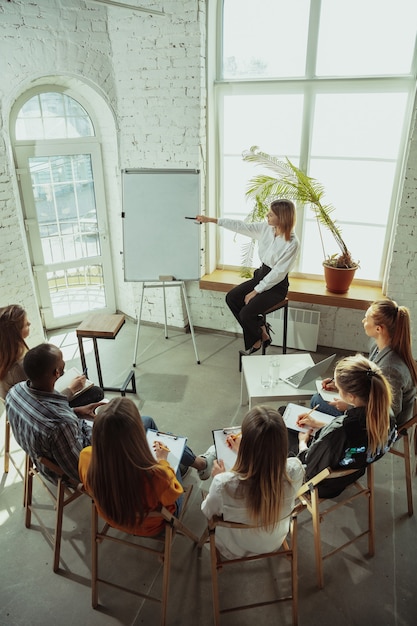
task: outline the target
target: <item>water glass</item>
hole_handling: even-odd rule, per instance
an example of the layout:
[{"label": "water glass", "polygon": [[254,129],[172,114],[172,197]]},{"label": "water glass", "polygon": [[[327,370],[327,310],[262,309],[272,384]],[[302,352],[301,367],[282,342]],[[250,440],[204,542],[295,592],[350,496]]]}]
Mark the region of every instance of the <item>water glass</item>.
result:
[{"label": "water glass", "polygon": [[279,374],[280,370],[279,365],[279,360],[275,357],[271,357],[270,363],[269,366],[269,373],[271,381],[271,384],[274,386],[278,384],[279,382]]},{"label": "water glass", "polygon": [[263,388],[270,388],[272,384],[269,368],[261,372],[261,384]]}]

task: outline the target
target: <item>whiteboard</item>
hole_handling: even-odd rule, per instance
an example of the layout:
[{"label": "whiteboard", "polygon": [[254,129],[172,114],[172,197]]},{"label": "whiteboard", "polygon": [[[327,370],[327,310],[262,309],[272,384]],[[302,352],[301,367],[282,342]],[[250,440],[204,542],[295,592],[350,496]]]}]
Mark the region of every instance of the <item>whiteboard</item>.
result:
[{"label": "whiteboard", "polygon": [[178,280],[198,280],[201,275],[201,245],[200,241],[201,225],[184,217],[192,217],[200,213],[200,175],[198,170],[162,169],[124,169],[122,173],[123,206],[122,213],[123,229],[124,275],[125,281],[159,281],[161,276],[171,276]]}]

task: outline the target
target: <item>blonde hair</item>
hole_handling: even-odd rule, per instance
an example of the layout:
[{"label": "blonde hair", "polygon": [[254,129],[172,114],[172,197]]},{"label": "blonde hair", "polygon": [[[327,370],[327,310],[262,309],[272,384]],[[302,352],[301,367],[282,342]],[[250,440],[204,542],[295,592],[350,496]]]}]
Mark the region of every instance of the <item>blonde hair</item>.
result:
[{"label": "blonde hair", "polygon": [[153,478],[163,471],[154,459],[147,442],[145,430],[137,407],[129,398],[121,397],[112,400],[100,410],[94,421],[92,437],[92,455],[87,474],[87,485],[98,505],[108,519],[123,527],[132,528],[141,523],[150,510],[147,503],[145,485],[152,482]]},{"label": "blonde hair", "polygon": [[413,379],[414,384],[417,384],[417,364],[412,354],[411,341],[410,316],[408,307],[400,306],[393,300],[387,299],[372,302],[370,309],[370,314],[375,324],[385,328],[390,338],[390,346],[401,358],[407,366]]},{"label": "blonde hair", "polygon": [[290,200],[286,199],[279,199],[273,201],[270,206],[270,208],[279,219],[279,227],[282,232],[286,241],[289,241],[296,222],[296,211],[294,203]]},{"label": "blonde hair", "polygon": [[255,524],[265,528],[276,525],[280,519],[285,483],[291,482],[286,470],[288,451],[288,438],[287,429],[279,412],[269,407],[263,406],[257,406],[248,412],[242,423],[242,437],[233,471],[239,474],[241,480],[237,495],[245,499],[250,518]]},{"label": "blonde hair", "polygon": [[366,428],[368,436],[368,451],[373,455],[379,450],[384,448],[388,440],[390,425],[390,410],[392,399],[392,394],[390,384],[378,366],[361,355],[345,357],[345,358],[338,362],[335,369],[335,381],[337,388],[346,393],[351,394],[359,398],[366,405]]}]

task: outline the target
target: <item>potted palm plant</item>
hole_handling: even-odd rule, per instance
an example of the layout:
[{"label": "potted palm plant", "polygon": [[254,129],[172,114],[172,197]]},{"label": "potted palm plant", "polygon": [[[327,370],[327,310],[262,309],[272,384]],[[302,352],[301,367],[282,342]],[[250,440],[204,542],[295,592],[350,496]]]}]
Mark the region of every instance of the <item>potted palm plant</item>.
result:
[{"label": "potted palm plant", "polygon": [[[268,211],[271,200],[275,197],[286,197],[296,203],[310,206],[314,213],[318,224],[324,257],[323,264],[327,290],[336,293],[347,293],[359,263],[354,261],[342,237],[340,228],[331,216],[334,210],[334,206],[323,202],[324,188],[318,181],[308,176],[296,166],[287,157],[284,161],[261,151],[258,147],[254,146],[242,154],[244,161],[251,162],[264,167],[272,171],[273,175],[261,174],[254,176],[249,182],[246,195],[254,200],[254,207],[248,217],[248,221],[259,221],[263,219]],[[320,226],[328,229],[333,236],[340,251],[330,255],[326,255],[321,235]],[[244,265],[248,267],[252,249],[248,246],[245,251]]]}]

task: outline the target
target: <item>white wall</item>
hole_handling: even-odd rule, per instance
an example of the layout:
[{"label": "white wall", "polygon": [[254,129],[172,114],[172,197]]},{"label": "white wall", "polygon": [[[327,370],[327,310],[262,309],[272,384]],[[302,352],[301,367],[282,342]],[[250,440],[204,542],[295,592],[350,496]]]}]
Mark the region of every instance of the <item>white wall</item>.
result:
[{"label": "white wall", "polygon": [[[141,167],[198,168],[205,172],[206,126],[205,46],[206,0],[167,1],[156,3],[167,15],[158,16],[81,0],[39,0],[35,3],[15,0],[0,4],[0,55],[2,70],[0,92],[0,304],[19,302],[26,308],[33,323],[32,342],[36,343],[43,334],[24,232],[9,135],[9,114],[15,100],[35,84],[54,81],[66,85],[87,99],[97,114],[103,143],[103,156],[116,291],[117,308],[134,317],[140,296],[141,285],[123,283],[122,254],[120,170],[124,168]],[[388,294],[411,309],[412,317],[417,320],[416,270],[417,190],[417,132],[414,128],[409,145],[409,153],[388,281]],[[320,345],[366,351],[367,345],[360,323],[363,312],[329,307],[311,307],[321,310]],[[224,302],[224,294],[199,290],[197,282],[187,285],[194,326],[236,332],[238,328]],[[162,290],[147,290],[142,319],[154,322],[163,322]],[[168,324],[184,326],[184,315],[177,290],[168,290]],[[155,2],[141,0],[140,6],[155,8]],[[414,342],[417,346],[417,328],[413,328]]]}]

